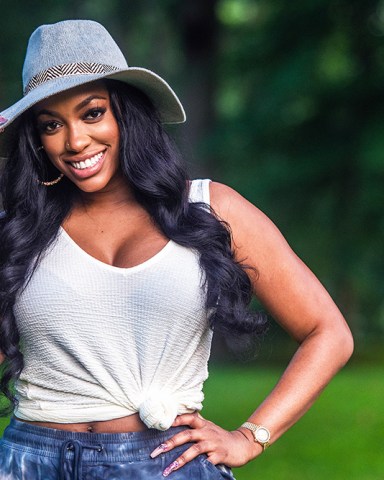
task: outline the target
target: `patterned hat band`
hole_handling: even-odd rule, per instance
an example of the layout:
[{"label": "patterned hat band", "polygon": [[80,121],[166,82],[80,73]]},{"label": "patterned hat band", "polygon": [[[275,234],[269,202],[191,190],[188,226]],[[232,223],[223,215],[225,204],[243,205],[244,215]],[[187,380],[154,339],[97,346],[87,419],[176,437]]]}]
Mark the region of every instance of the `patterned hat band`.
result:
[{"label": "patterned hat band", "polygon": [[28,94],[32,90],[42,84],[53,79],[70,76],[89,74],[110,74],[122,70],[114,66],[95,63],[88,63],[82,62],[80,63],[73,63],[57,65],[41,72],[31,78],[24,90],[24,96]]}]

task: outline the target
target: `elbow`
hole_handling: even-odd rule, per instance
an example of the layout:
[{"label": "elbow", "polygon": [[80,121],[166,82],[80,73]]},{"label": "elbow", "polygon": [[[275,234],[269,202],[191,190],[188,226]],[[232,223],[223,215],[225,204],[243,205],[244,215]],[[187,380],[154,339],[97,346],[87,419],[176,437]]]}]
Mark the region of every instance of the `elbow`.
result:
[{"label": "elbow", "polygon": [[354,349],[354,341],[352,333],[342,316],[340,321],[340,317],[337,319],[328,321],[326,326],[321,327],[314,336],[317,340],[319,346],[326,358],[328,358],[336,372],[345,366],[352,356]]},{"label": "elbow", "polygon": [[348,362],[352,355],[354,350],[354,341],[352,333],[348,326],[344,323],[343,328],[339,328],[336,335],[333,331],[333,336],[336,341],[336,347],[340,364],[340,369]]},{"label": "elbow", "polygon": [[352,334],[350,330],[349,329],[348,344],[347,346],[348,350],[348,354],[345,364],[350,359],[354,351],[354,339]]}]

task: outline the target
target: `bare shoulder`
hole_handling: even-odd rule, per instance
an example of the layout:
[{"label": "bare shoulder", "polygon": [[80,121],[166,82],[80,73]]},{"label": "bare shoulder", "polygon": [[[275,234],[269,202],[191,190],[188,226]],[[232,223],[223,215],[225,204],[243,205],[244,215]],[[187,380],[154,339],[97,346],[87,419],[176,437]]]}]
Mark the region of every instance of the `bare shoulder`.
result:
[{"label": "bare shoulder", "polygon": [[220,218],[227,221],[231,219],[235,219],[240,216],[239,214],[247,216],[252,215],[258,218],[262,222],[269,221],[268,217],[257,207],[232,188],[224,184],[217,182],[211,182],[210,189],[211,205]]},{"label": "bare shoulder", "polygon": [[245,200],[237,191],[230,187],[224,184],[217,182],[210,182],[210,191],[211,205],[214,210],[221,216],[230,210],[234,203],[241,203]]},{"label": "bare shoulder", "polygon": [[211,205],[217,215],[229,225],[231,231],[234,253],[237,260],[255,268],[258,273],[258,278],[253,278],[255,287],[259,288],[262,283],[269,278],[276,275],[276,271],[281,270],[298,262],[298,258],[288,244],[281,232],[267,215],[232,188],[219,183],[212,182],[210,191],[211,195]]},{"label": "bare shoulder", "polygon": [[211,205],[218,217],[228,223],[231,229],[236,250],[252,243],[254,250],[262,250],[265,248],[272,247],[275,241],[287,247],[285,240],[278,229],[272,221],[257,207],[232,188],[226,185],[216,182],[211,182],[210,187]]}]

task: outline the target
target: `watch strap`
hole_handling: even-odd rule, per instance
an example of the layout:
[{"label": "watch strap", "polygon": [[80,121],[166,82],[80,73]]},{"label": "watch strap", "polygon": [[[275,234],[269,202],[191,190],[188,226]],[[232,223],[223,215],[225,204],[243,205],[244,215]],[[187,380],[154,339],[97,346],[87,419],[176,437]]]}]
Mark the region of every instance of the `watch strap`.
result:
[{"label": "watch strap", "polygon": [[[263,452],[264,451],[270,446],[269,442],[270,438],[270,434],[269,430],[265,427],[261,425],[255,424],[250,422],[246,422],[241,425],[241,426],[253,432],[255,442],[259,443],[263,448]],[[257,438],[257,433],[259,430],[263,430],[267,433],[267,437],[266,441],[262,441],[262,440]]]}]

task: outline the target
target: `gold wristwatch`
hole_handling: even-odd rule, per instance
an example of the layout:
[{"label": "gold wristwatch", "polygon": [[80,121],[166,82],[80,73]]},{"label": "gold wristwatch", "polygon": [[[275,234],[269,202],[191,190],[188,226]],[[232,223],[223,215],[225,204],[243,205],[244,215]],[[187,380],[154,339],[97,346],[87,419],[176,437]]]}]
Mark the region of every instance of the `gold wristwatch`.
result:
[{"label": "gold wristwatch", "polygon": [[249,422],[245,422],[240,426],[246,428],[251,431],[252,431],[255,441],[256,442],[260,444],[263,448],[263,452],[264,451],[269,447],[270,435],[271,437],[270,432],[266,427]]}]

